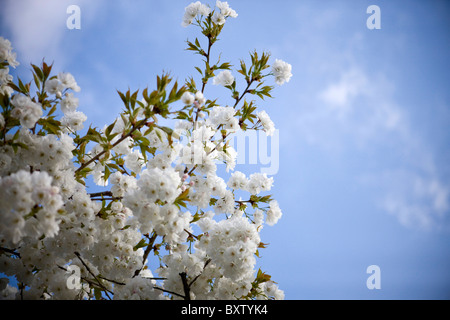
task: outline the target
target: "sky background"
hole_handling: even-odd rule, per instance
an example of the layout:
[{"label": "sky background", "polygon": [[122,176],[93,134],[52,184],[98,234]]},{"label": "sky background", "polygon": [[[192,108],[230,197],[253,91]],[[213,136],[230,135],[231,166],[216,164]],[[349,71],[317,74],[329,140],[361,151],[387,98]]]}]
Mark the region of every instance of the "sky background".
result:
[{"label": "sky background", "polygon": [[[266,1],[228,1],[240,16],[228,20],[212,55],[239,67],[239,59],[249,60],[249,51],[271,52],[271,63],[277,58],[291,63],[293,76],[290,82],[273,90],[274,99],[258,102],[259,110],[266,110],[279,130],[280,165],[272,192],[283,211],[283,218],[273,227],[265,226],[261,233],[263,242],[270,243],[258,263],[285,291],[286,299],[450,299],[450,283],[450,81],[450,3],[446,1]],[[81,88],[79,109],[89,117],[87,123],[99,127],[111,123],[122,109],[121,101],[116,92],[154,87],[156,75],[168,70],[179,82],[196,73],[193,66],[201,66],[201,58],[185,50],[187,40],[202,39],[197,28],[180,26],[184,8],[192,1],[91,1],[83,0],[59,1],[3,0],[0,18],[0,35],[10,39],[21,64],[13,73],[31,81],[29,63],[54,62],[54,72],[72,72]],[[381,8],[381,30],[370,30],[366,27],[367,7],[374,4]],[[73,3],[81,8],[81,30],[68,30],[66,8]],[[366,268],[377,264],[381,271],[381,290],[368,290]],[[221,97],[226,105],[226,89],[211,86],[206,88],[205,97]],[[237,169],[259,171],[259,165],[248,165]],[[207,1],[212,7],[216,1]]]}]

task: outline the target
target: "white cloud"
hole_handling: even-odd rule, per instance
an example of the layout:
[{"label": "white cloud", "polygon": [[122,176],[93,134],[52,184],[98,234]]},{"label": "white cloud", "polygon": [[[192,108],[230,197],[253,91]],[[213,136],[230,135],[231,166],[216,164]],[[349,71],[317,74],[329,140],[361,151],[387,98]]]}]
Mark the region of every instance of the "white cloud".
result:
[{"label": "white cloud", "polygon": [[351,154],[360,153],[362,158],[374,163],[368,173],[359,172],[362,188],[369,187],[366,191],[374,191],[374,199],[386,212],[395,216],[403,226],[429,230],[449,227],[450,187],[442,176],[442,170],[436,165],[435,156],[429,147],[429,142],[423,140],[419,133],[410,122],[408,106],[403,106],[395,100],[395,86],[382,74],[370,75],[355,63],[351,68],[342,71],[331,81],[317,89],[316,99],[310,98],[310,108],[303,108],[297,118],[296,127],[307,142],[323,149],[332,157],[340,154],[341,158]]},{"label": "white cloud", "polygon": [[79,0],[75,1],[65,0],[20,0],[22,1],[9,0],[2,4],[3,8],[1,14],[3,22],[11,35],[11,42],[16,51],[21,55],[22,63],[27,64],[31,62],[37,63],[45,57],[63,64],[67,55],[63,50],[61,45],[64,38],[64,34],[67,30],[66,21],[69,16],[66,11],[68,6],[72,4],[77,4],[81,9],[81,16],[82,24],[88,22],[94,17],[98,7],[102,1],[97,1]]},{"label": "white cloud", "polygon": [[367,89],[367,79],[364,73],[357,69],[353,69],[344,73],[338,81],[329,85],[324,91],[319,94],[320,98],[326,103],[330,106],[333,107],[344,109],[344,111],[348,111],[348,109],[351,105],[352,100],[359,95],[366,93]]},{"label": "white cloud", "polygon": [[27,63],[33,61],[39,61],[45,56],[55,56],[59,48],[60,41],[64,31],[66,15],[66,7],[64,1],[45,1],[47,2],[28,0],[22,1],[7,1],[4,7],[3,19],[11,33],[13,45]]},{"label": "white cloud", "polygon": [[386,193],[380,202],[381,206],[388,212],[397,217],[400,223],[407,227],[420,228],[426,230],[434,230],[444,228],[448,228],[447,215],[450,204],[450,189],[440,181],[438,177],[424,174],[421,175],[415,172],[409,171],[397,172],[393,171],[389,171],[380,176],[379,174],[376,179],[378,185],[382,184],[386,189]]},{"label": "white cloud", "polygon": [[306,101],[301,102],[302,108],[295,111],[296,115],[290,118],[297,119],[294,125],[296,129],[300,131],[300,136],[305,137],[308,143],[330,151],[339,151],[356,147],[362,150],[369,148],[378,143],[395,135],[396,138],[408,135],[408,119],[403,109],[392,98],[393,85],[381,74],[369,75],[362,67],[355,65],[347,70],[341,70],[332,81],[315,87],[316,93],[309,94]]}]

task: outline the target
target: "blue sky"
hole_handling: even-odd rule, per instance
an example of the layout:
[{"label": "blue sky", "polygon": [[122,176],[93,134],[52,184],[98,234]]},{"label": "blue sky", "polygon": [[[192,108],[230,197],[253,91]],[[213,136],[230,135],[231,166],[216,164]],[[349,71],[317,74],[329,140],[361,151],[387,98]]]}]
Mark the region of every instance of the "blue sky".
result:
[{"label": "blue sky", "polygon": [[[222,59],[236,65],[253,50],[270,52],[273,57],[290,62],[294,75],[289,83],[274,89],[274,98],[257,104],[269,113],[280,133],[280,170],[275,176],[274,195],[283,210],[283,218],[273,227],[266,226],[262,232],[262,241],[271,244],[262,251],[261,265],[279,284],[288,299],[450,299],[450,148],[450,107],[449,72],[450,40],[449,3],[445,1],[247,1],[228,1],[240,16],[228,21],[212,55],[222,52]],[[78,95],[81,110],[88,116],[88,122],[100,127],[112,121],[122,108],[116,90],[152,88],[156,75],[167,70],[181,82],[196,71],[192,68],[200,63],[199,57],[185,50],[185,40],[200,37],[197,28],[180,26],[184,9],[191,1],[10,1],[4,1],[1,16],[1,35],[11,40],[21,63],[15,73],[26,79],[29,75],[29,62],[39,64],[43,57],[49,62],[54,61],[54,70],[72,72],[82,90]],[[81,7],[81,30],[66,29],[66,7],[75,3]],[[381,8],[381,30],[368,30],[366,8],[373,3]],[[379,265],[381,272],[381,290],[369,290],[366,286],[368,265]],[[226,98],[220,89],[210,86],[205,93]]]}]

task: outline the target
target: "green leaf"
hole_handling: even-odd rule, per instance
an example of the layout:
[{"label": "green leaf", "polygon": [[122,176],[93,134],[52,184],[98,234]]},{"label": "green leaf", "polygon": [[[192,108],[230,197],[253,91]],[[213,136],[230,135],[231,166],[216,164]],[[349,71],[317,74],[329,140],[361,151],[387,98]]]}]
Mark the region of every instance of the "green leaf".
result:
[{"label": "green leaf", "polygon": [[133,247],[133,250],[136,251],[141,248],[148,246],[148,243],[146,243],[144,238],[142,238],[139,242],[138,244]]},{"label": "green leaf", "polygon": [[168,127],[162,126],[158,126],[158,128],[165,132],[169,135],[172,135],[173,131],[174,130]]},{"label": "green leaf", "polygon": [[181,206],[185,208],[187,207],[186,201],[190,201],[188,197],[189,193],[189,188],[188,188],[184,191],[175,199],[174,204],[178,206],[179,207]]},{"label": "green leaf", "polygon": [[202,70],[198,67],[196,66],[195,68],[202,76],[203,74]]},{"label": "green leaf", "polygon": [[195,45],[200,48],[201,46],[199,41],[197,37],[195,40]]},{"label": "green leaf", "polygon": [[41,69],[37,66],[33,64],[31,64],[32,67],[36,75],[41,82],[44,81],[44,75]]},{"label": "green leaf", "polygon": [[182,111],[178,111],[177,113],[177,117],[174,119],[183,119],[188,120],[190,118],[187,113],[186,113]]},{"label": "green leaf", "polygon": [[217,67],[218,69],[222,69],[229,70],[231,69],[231,64],[227,62],[224,63]]},{"label": "green leaf", "polygon": [[128,100],[126,96],[121,92],[117,90],[117,92],[122,100],[125,106],[128,108],[127,105],[128,107]]},{"label": "green leaf", "polygon": [[18,92],[21,92],[21,90],[17,85],[12,82],[8,83],[8,85],[14,90]]},{"label": "green leaf", "polygon": [[40,80],[39,80],[37,75],[34,72],[33,74],[34,82],[38,90],[40,90],[41,86],[41,84]]},{"label": "green leaf", "polygon": [[42,69],[44,82],[47,78],[48,80],[49,75],[50,75],[53,64],[49,65],[51,66],[47,65],[44,61],[42,64]]},{"label": "green leaf", "polygon": [[107,181],[111,173],[111,172],[108,165],[106,165],[105,168],[105,170],[103,178],[104,181]]},{"label": "green leaf", "polygon": [[258,284],[269,281],[271,280],[271,276],[261,271],[261,269],[258,269],[257,275],[255,279]]},{"label": "green leaf", "polygon": [[109,139],[110,134],[116,123],[116,121],[113,122],[113,123],[108,126],[105,130],[105,131],[106,138],[107,136],[110,141],[112,139]]},{"label": "green leaf", "polygon": [[61,130],[61,122],[57,120],[55,120],[53,116],[49,116],[51,117],[44,118],[40,118],[37,123],[42,126],[42,130],[46,131],[47,133],[54,134],[58,134]]},{"label": "green leaf", "polygon": [[135,107],[137,97],[139,90],[138,90],[132,94],[130,98],[130,100],[131,108],[134,109]]},{"label": "green leaf", "polygon": [[47,115],[47,117],[51,115],[56,111],[57,107],[56,103],[54,106],[53,104],[53,106],[49,111]]},{"label": "green leaf", "polygon": [[193,223],[200,220],[201,216],[198,212],[193,216],[193,220],[192,218],[191,223]]},{"label": "green leaf", "polygon": [[214,206],[218,200],[219,199],[214,198],[210,198],[209,205],[210,206]]}]

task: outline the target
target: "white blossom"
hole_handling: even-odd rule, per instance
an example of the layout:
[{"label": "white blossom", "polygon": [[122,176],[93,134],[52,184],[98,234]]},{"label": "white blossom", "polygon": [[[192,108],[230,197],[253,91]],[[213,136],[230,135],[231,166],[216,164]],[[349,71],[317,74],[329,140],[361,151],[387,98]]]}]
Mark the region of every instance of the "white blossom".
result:
[{"label": "white blossom", "polygon": [[209,119],[208,117],[207,124],[209,125],[216,128],[220,125],[228,125],[233,122],[235,121],[234,114],[235,116],[236,111],[234,108],[230,107],[214,106],[210,112]]},{"label": "white blossom", "polygon": [[184,92],[181,98],[182,102],[186,105],[192,105],[194,103],[195,99],[194,95],[192,93],[185,91],[187,92]]},{"label": "white blossom", "polygon": [[273,122],[268,115],[264,110],[256,113],[257,117],[263,127],[263,129],[266,133],[268,136],[272,136],[275,130],[275,127]]},{"label": "white blossom", "polygon": [[272,177],[268,178],[266,173],[254,173],[249,176],[249,181],[246,187],[247,191],[254,195],[258,194],[263,191],[269,191],[271,188],[273,184],[273,179]]},{"label": "white blossom", "polygon": [[66,93],[65,96],[65,98],[61,100],[61,104],[60,102],[62,112],[65,114],[76,111],[77,106],[78,108],[79,99],[74,97],[72,93]]},{"label": "white blossom", "polygon": [[84,128],[83,122],[84,123],[87,119],[87,117],[83,112],[79,111],[73,111],[71,112],[67,112],[61,120],[62,125],[73,131],[78,131]]},{"label": "white blossom", "polygon": [[186,27],[191,24],[194,18],[199,14],[205,16],[209,15],[210,11],[210,9],[207,5],[203,4],[199,1],[191,3],[185,8],[185,10],[184,15],[182,21],[182,27]]},{"label": "white blossom", "polygon": [[276,84],[281,85],[289,81],[292,76],[291,69],[292,71],[292,66],[289,64],[277,58],[272,66],[272,72],[275,78]]},{"label": "white blossom", "polygon": [[145,165],[142,153],[137,149],[135,149],[124,157],[125,162],[125,166],[129,168],[131,170],[136,173],[139,173]]},{"label": "white blossom", "polygon": [[237,190],[236,189],[246,190],[247,188],[248,180],[245,174],[239,171],[236,171],[232,173],[230,178],[229,179],[227,184],[229,188]]},{"label": "white blossom", "polygon": [[72,74],[62,72],[58,74],[57,78],[60,82],[63,87],[66,88],[74,90],[75,92],[79,92],[80,91],[80,87],[78,86],[76,81]]},{"label": "white blossom", "polygon": [[7,61],[10,66],[15,67],[19,65],[19,64],[16,60],[16,53],[12,51],[13,47],[12,49],[11,43],[9,40],[2,37],[0,37],[0,62]]},{"label": "white blossom", "polygon": [[215,85],[230,86],[232,85],[234,81],[234,77],[233,76],[229,70],[225,70],[221,72],[213,78],[213,84]]},{"label": "white blossom", "polygon": [[[2,222],[0,226],[0,236],[8,245],[12,247],[16,245],[26,236],[36,239],[43,235],[50,237],[55,236],[59,229],[59,222],[57,217],[58,211],[63,204],[58,188],[52,185],[52,178],[45,172],[41,172],[37,171],[32,173],[22,170],[10,175],[0,178],[0,189],[4,191],[0,195],[0,215]],[[32,212],[34,219],[25,219]]]},{"label": "white blossom", "polygon": [[45,84],[45,89],[48,93],[58,95],[60,96],[62,91],[64,90],[64,87],[60,80],[56,78],[48,80],[47,80]]},{"label": "white blossom", "polygon": [[236,18],[238,15],[235,10],[234,10],[230,7],[229,6],[228,2],[224,2],[217,0],[216,2],[216,6],[220,9],[221,13],[224,17],[229,17]]},{"label": "white blossom", "polygon": [[199,91],[197,91],[195,95],[195,99],[198,104],[198,106],[202,106],[206,101],[206,97],[205,99],[203,92]]},{"label": "white blossom", "polygon": [[226,21],[225,16],[221,13],[216,11],[216,13],[215,11],[212,17],[212,21],[216,24],[219,25],[223,25]]},{"label": "white blossom", "polygon": [[12,95],[13,89],[8,85],[13,79],[12,75],[9,74],[9,69],[8,67],[4,67],[0,69],[0,93],[1,93],[8,96],[8,97]]},{"label": "white blossom", "polygon": [[[234,281],[244,280],[252,277],[252,268],[256,262],[254,255],[260,242],[260,238],[255,226],[249,223],[248,219],[241,216],[234,216],[229,219],[216,222],[210,218],[204,218],[210,221],[209,225],[209,229],[202,229],[203,232],[208,232],[207,236],[202,238],[199,244],[212,259],[212,261],[221,271],[223,275]],[[202,226],[206,226],[204,223]]]},{"label": "white blossom", "polygon": [[281,218],[282,214],[281,210],[277,201],[276,200],[272,200],[269,204],[269,209],[267,212],[266,223],[270,226],[272,226],[277,223],[280,218]]},{"label": "white blossom", "polygon": [[40,105],[32,101],[29,97],[18,94],[14,96],[11,102],[14,107],[11,113],[12,116],[20,120],[21,125],[27,128],[33,128],[38,120],[43,115],[43,111]]}]

